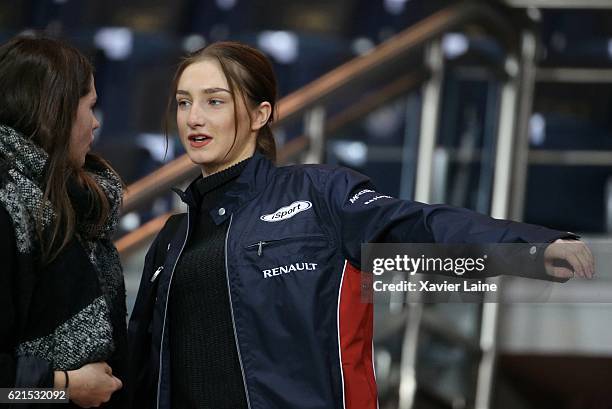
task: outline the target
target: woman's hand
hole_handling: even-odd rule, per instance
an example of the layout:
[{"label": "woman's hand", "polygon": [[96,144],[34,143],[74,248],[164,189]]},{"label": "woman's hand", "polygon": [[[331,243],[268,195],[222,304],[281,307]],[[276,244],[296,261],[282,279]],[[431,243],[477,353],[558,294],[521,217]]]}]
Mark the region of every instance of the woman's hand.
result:
[{"label": "woman's hand", "polygon": [[113,376],[111,367],[104,362],[95,362],[84,366],[76,370],[68,371],[69,379],[69,397],[72,402],[79,406],[84,408],[97,407],[110,400],[112,394],[123,387],[121,380]]},{"label": "woman's hand", "polygon": [[557,239],[547,247],[544,253],[544,261],[546,270],[548,275],[559,278],[571,278],[575,275],[584,278],[591,279],[595,272],[595,265],[593,256],[590,250],[582,241],[572,240]]}]

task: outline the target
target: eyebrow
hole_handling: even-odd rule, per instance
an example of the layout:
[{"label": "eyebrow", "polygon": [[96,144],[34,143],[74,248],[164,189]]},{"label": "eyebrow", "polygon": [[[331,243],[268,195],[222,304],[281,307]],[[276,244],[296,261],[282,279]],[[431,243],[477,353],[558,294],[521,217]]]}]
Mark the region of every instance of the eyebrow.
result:
[{"label": "eyebrow", "polygon": [[[211,94],[221,92],[226,92],[230,94],[232,93],[228,90],[224,88],[216,87],[212,87],[214,88],[206,88],[201,90],[201,92],[207,94]],[[186,95],[190,95],[188,91],[181,90],[176,90],[176,94]]]}]

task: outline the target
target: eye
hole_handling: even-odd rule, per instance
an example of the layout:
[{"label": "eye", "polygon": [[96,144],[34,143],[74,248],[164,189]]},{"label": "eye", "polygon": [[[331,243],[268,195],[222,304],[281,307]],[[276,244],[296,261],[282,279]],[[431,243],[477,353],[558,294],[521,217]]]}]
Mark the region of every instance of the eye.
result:
[{"label": "eye", "polygon": [[209,105],[216,106],[218,106],[224,103],[225,102],[219,99],[212,98],[208,100]]},{"label": "eye", "polygon": [[191,104],[192,103],[188,100],[184,99],[179,99],[181,100],[177,100],[177,107],[180,109],[187,109]]}]

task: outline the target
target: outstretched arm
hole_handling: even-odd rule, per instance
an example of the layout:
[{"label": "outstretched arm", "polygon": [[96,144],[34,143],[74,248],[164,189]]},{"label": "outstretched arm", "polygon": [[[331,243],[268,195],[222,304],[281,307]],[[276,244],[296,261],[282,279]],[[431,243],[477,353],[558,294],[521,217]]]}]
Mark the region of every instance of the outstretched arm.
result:
[{"label": "outstretched arm", "polygon": [[[349,262],[359,268],[361,244],[374,242],[405,243],[484,244],[493,243],[540,243],[544,245],[537,249],[539,255],[544,250],[545,273],[550,277],[564,279],[571,277],[574,271],[578,276],[591,278],[594,270],[593,256],[585,245],[578,241],[577,236],[572,233],[554,230],[540,226],[492,218],[467,209],[444,205],[430,205],[414,201],[401,200],[378,192],[371,182],[366,176],[345,168],[337,168],[328,179],[325,190],[332,215],[342,236],[343,250]],[[530,254],[518,255],[528,261]]]}]

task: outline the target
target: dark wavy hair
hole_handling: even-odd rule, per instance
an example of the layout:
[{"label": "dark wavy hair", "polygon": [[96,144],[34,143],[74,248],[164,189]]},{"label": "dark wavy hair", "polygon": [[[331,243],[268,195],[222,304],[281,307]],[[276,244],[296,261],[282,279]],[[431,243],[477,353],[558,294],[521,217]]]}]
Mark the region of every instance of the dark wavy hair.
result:
[{"label": "dark wavy hair", "polygon": [[[50,229],[43,231],[40,216],[36,222],[36,229],[41,245],[43,264],[48,264],[62,251],[75,235],[76,215],[67,190],[69,180],[73,178],[93,194],[98,210],[95,224],[100,228],[109,216],[110,206],[107,197],[92,177],[82,168],[71,163],[69,155],[71,131],[76,118],[80,98],[89,93],[94,70],[92,65],[84,55],[75,48],[59,40],[40,36],[18,36],[0,46],[0,123],[14,129],[46,151],[49,157],[43,182],[44,198],[50,201],[56,213],[56,217]],[[108,163],[95,155],[87,154],[86,165],[112,169]]]},{"label": "dark wavy hair", "polygon": [[[174,76],[168,102],[165,126],[167,135],[169,119],[175,103],[175,95],[181,75],[186,68],[194,63],[210,59],[218,62],[227,80],[232,96],[237,96],[236,90],[239,89],[244,107],[253,107],[265,101],[269,102],[271,106],[271,112],[269,120],[263,127],[259,129],[256,141],[256,149],[272,161],[276,162],[276,146],[271,127],[276,111],[277,89],[277,83],[271,62],[261,51],[242,43],[230,41],[213,43],[186,56],[179,64]],[[234,116],[238,112],[236,108],[236,98],[233,98]],[[236,141],[235,137],[230,152]]]}]

